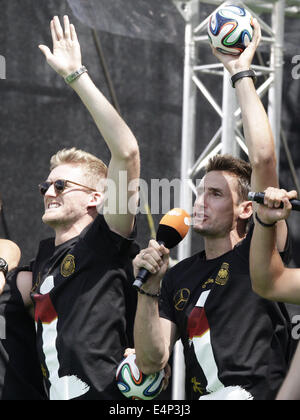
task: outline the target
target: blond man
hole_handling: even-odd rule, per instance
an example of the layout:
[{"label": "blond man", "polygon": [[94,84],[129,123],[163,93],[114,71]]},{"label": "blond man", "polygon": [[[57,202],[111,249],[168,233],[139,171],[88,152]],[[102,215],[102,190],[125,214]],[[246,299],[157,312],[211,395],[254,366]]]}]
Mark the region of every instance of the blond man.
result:
[{"label": "blond man", "polygon": [[[134,135],[116,111],[95,86],[81,60],[80,47],[74,27],[64,15],[64,29],[56,15],[50,25],[54,51],[43,45],[39,46],[49,64],[77,93],[93,118],[111,153],[111,157],[108,167],[98,158],[90,154],[74,148],[60,151],[51,159],[49,176],[39,186],[44,202],[43,222],[52,227],[56,238],[42,241],[31,272],[21,273],[18,277],[24,302],[30,306],[29,289],[34,285],[32,292],[35,314],[39,358],[49,399],[53,400],[88,399],[117,399],[121,397],[114,380],[116,368],[128,343],[126,335],[127,276],[134,233],[135,214],[138,200],[136,191],[126,191],[127,203],[131,202],[131,208],[120,210],[123,191],[119,191],[119,173],[126,173],[127,183],[139,178],[139,149]],[[113,211],[105,204],[112,199],[117,203]],[[107,210],[99,214],[103,205]]]}]

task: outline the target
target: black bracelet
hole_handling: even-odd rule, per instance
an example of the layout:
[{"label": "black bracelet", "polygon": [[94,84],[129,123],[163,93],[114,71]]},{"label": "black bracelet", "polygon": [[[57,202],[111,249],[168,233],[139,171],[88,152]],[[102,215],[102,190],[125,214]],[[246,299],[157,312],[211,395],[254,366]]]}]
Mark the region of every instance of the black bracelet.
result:
[{"label": "black bracelet", "polygon": [[235,83],[240,79],[246,77],[251,77],[253,80],[254,84],[256,83],[257,79],[257,77],[255,73],[251,68],[250,70],[242,71],[237,73],[231,77],[232,87],[235,88]]},{"label": "black bracelet", "polygon": [[271,224],[267,224],[262,221],[258,216],[257,212],[255,212],[255,217],[259,224],[264,227],[272,227],[277,223],[275,222]]},{"label": "black bracelet", "polygon": [[154,298],[160,298],[161,294],[160,296],[160,291],[156,294],[152,294],[147,292],[140,288],[139,287],[138,291],[140,294],[148,296]]}]

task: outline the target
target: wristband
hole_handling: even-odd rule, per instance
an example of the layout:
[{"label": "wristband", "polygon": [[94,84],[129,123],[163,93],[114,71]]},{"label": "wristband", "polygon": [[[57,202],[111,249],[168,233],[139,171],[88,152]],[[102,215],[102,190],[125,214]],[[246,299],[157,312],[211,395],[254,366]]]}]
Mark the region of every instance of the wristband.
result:
[{"label": "wristband", "polygon": [[84,65],[77,70],[66,77],[65,78],[66,83],[70,84],[71,83],[84,73],[88,71],[86,67]]},{"label": "wristband", "polygon": [[278,222],[275,222],[271,224],[264,223],[258,216],[256,211],[255,213],[255,217],[259,224],[264,227],[272,227]]},{"label": "wristband", "polygon": [[235,83],[240,79],[246,77],[251,77],[253,80],[254,84],[256,84],[257,78],[256,74],[251,68],[250,70],[242,71],[237,73],[231,77],[232,87],[235,88]]},{"label": "wristband", "polygon": [[7,272],[8,274],[8,265],[6,261],[2,258],[0,256],[0,271],[3,272],[3,273],[6,278]]},{"label": "wristband", "polygon": [[160,296],[160,291],[157,292],[157,294],[152,294],[144,291],[144,290],[140,288],[139,287],[138,292],[141,294],[154,298],[160,298],[161,294]]}]

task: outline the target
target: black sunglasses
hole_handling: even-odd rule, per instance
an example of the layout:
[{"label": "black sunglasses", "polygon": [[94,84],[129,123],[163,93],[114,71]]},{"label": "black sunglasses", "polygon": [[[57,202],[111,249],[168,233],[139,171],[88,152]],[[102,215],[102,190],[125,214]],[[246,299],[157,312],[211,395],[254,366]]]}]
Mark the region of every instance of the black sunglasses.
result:
[{"label": "black sunglasses", "polygon": [[87,186],[75,182],[73,181],[60,179],[53,182],[51,181],[46,181],[38,185],[41,195],[43,195],[44,196],[52,184],[54,185],[55,191],[58,194],[62,193],[65,189],[67,187],[66,183],[76,184],[74,185],[80,186],[92,191],[96,191],[96,190]]}]

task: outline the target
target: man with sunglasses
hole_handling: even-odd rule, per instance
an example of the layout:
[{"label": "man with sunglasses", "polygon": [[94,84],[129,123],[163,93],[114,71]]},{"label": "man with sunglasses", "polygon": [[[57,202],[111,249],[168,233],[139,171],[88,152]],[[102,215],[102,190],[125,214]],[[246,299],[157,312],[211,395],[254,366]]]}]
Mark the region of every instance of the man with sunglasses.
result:
[{"label": "man with sunglasses", "polygon": [[[54,400],[79,399],[123,399],[117,388],[115,378],[116,367],[123,357],[124,349],[129,346],[127,331],[129,325],[128,319],[132,314],[134,295],[129,294],[132,289],[129,280],[132,268],[131,262],[134,250],[134,235],[135,215],[138,202],[138,191],[123,191],[119,185],[119,174],[126,174],[127,183],[139,178],[139,151],[136,139],[126,124],[93,83],[81,61],[80,47],[74,26],[70,25],[68,17],[64,15],[64,30],[56,15],[50,25],[53,44],[53,53],[47,46],[39,45],[49,64],[75,91],[91,114],[111,153],[111,158],[108,168],[99,158],[75,148],[61,150],[50,159],[50,175],[39,187],[44,200],[43,222],[54,229],[56,237],[41,241],[37,256],[32,266],[33,280],[27,277],[22,283],[22,293],[25,303],[31,305],[28,291],[33,285],[31,296],[34,303],[39,358],[49,399]],[[123,192],[126,198],[126,208],[120,208],[124,201]]]}]

